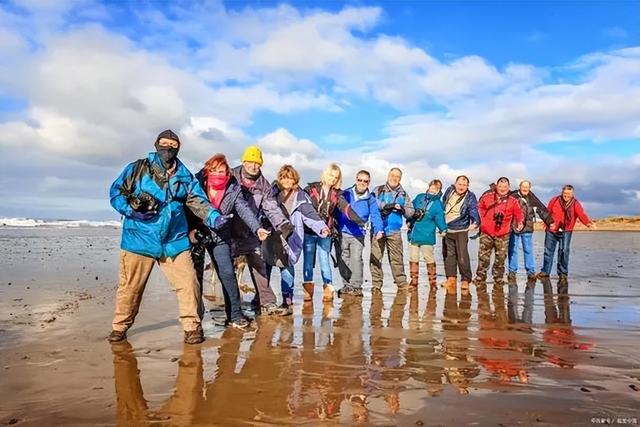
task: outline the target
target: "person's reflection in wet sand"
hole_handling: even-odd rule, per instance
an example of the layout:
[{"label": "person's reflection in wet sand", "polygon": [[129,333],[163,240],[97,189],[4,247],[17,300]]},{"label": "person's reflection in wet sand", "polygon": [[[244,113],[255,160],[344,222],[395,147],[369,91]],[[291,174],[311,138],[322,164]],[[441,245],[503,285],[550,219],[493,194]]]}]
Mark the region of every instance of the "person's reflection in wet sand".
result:
[{"label": "person's reflection in wet sand", "polygon": [[203,399],[202,393],[203,387],[203,368],[200,346],[184,345],[182,356],[179,361],[175,392],[157,412],[150,411],[144,396],[140,380],[140,372],[138,368],[137,359],[130,344],[126,341],[112,346],[112,350],[114,358],[114,371],[118,413],[117,417],[119,425],[128,426],[136,424],[151,422],[168,422],[172,425],[189,425],[193,423],[197,407]]},{"label": "person's reflection in wet sand", "polygon": [[363,331],[363,311],[361,299],[350,295],[345,295],[339,309],[338,319],[334,323],[334,342],[327,350],[330,354],[330,358],[334,361],[332,375],[338,380],[334,384],[339,389],[351,408],[352,422],[357,425],[367,423],[369,419],[368,398],[366,358],[364,354]]},{"label": "person's reflection in wet sand", "polygon": [[519,315],[519,299],[518,284],[510,284],[508,292],[508,320],[510,324],[520,323],[524,323],[528,325],[531,325],[533,321],[533,310],[534,294],[536,282],[530,280],[526,285],[524,293],[524,301],[521,315]]},{"label": "person's reflection in wet sand", "polygon": [[249,422],[287,423],[293,413],[289,405],[291,386],[295,379],[293,375],[295,367],[291,363],[291,324],[278,321],[278,319],[265,318],[259,320],[259,324],[249,351],[241,352],[242,339],[251,338],[252,333],[239,331],[233,328],[226,329],[222,334],[215,379],[206,388],[206,402],[204,423],[215,421],[223,425],[231,425]]},{"label": "person's reflection in wet sand", "polygon": [[469,357],[469,345],[468,328],[470,317],[471,295],[468,289],[462,289],[459,303],[457,289],[453,288],[445,288],[446,292],[442,317],[442,330],[443,334],[442,349],[446,364],[444,370],[447,381],[456,389],[459,394],[468,394],[471,380],[479,374],[479,370]]},{"label": "person's reflection in wet sand", "polygon": [[[410,373],[410,377],[417,381],[425,386],[427,393],[431,396],[438,396],[442,391],[444,387],[442,381],[444,374],[444,370],[441,363],[441,355],[435,351],[439,343],[433,336],[433,321],[430,319],[426,319],[426,313],[421,322],[416,323],[410,321],[409,326],[409,336],[406,341],[407,345],[405,353],[405,369]],[[410,293],[410,320],[414,316],[413,312],[417,312],[419,308],[419,292],[415,290]],[[429,305],[429,301],[433,295],[435,308],[435,293],[438,291],[430,288],[427,305]]]},{"label": "person's reflection in wet sand", "polygon": [[525,356],[517,356],[513,349],[526,355],[529,351],[526,343],[519,340],[510,339],[511,332],[509,332],[507,310],[505,304],[504,290],[502,286],[494,286],[492,290],[492,299],[494,308],[492,312],[485,286],[477,286],[478,299],[479,325],[478,343],[483,344],[475,358],[490,375],[499,383],[504,384],[512,382],[514,377],[519,383],[528,383],[528,375]]},{"label": "person's reflection in wet sand", "polygon": [[544,341],[547,346],[547,357],[548,361],[559,367],[566,368],[573,368],[575,365],[575,360],[578,355],[574,350],[589,350],[594,344],[579,341],[571,324],[570,303],[570,297],[568,291],[568,283],[558,285],[557,303],[554,297],[552,283],[547,277],[541,280],[543,285],[545,312],[545,322],[547,326],[543,334]]}]

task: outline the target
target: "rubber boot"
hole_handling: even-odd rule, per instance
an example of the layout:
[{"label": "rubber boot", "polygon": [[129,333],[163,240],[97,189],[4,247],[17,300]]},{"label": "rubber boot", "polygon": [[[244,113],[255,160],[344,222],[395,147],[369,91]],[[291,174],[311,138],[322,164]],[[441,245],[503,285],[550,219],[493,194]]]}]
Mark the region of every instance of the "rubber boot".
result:
[{"label": "rubber boot", "polygon": [[418,287],[419,275],[419,263],[417,262],[409,262],[410,277],[409,284],[414,287]]},{"label": "rubber boot", "polygon": [[314,287],[314,283],[312,282],[303,282],[303,286],[304,302],[308,302],[313,300]]},{"label": "rubber boot", "polygon": [[332,302],[334,298],[334,289],[333,284],[329,283],[324,285],[323,286],[323,296],[322,301],[325,302]]},{"label": "rubber boot", "polygon": [[427,266],[428,277],[429,283],[431,288],[435,288],[437,287],[436,278],[436,264],[434,263],[428,263]]}]

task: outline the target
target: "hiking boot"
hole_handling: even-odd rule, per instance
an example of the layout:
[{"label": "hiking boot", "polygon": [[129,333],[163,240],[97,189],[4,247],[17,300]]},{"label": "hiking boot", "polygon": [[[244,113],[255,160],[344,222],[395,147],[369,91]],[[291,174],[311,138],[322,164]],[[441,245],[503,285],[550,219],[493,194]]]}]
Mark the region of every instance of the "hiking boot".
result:
[{"label": "hiking boot", "polygon": [[567,285],[568,283],[568,276],[565,274],[560,274],[559,276],[558,285]]},{"label": "hiking boot", "polygon": [[535,273],[528,273],[527,277],[527,281],[530,282],[535,282],[535,281],[537,277]]},{"label": "hiking boot", "polygon": [[372,296],[375,295],[382,295],[382,291],[381,287],[377,287],[375,286],[371,288],[371,292]]},{"label": "hiking boot", "polygon": [[457,281],[456,277],[447,277],[447,281],[443,282],[441,286],[447,289],[455,289],[457,286]]},{"label": "hiking boot", "polygon": [[194,330],[190,331],[184,331],[184,343],[189,344],[199,344],[203,342],[205,340],[202,328],[203,327],[199,326]]},{"label": "hiking boot", "polygon": [[469,281],[463,280],[461,282],[461,290],[466,291],[470,290],[469,289]]},{"label": "hiking boot", "polygon": [[397,286],[397,290],[405,290],[408,286],[408,281],[407,283],[406,281],[396,285]]},{"label": "hiking boot", "polygon": [[418,286],[419,278],[419,263],[417,262],[409,262],[410,277],[409,281],[409,285],[416,287]]},{"label": "hiking boot", "polygon": [[288,316],[293,314],[293,304],[285,304],[287,303],[283,304],[279,307],[278,308],[283,314],[280,315],[282,316]]},{"label": "hiking boot", "polygon": [[312,282],[305,282],[301,285],[303,286],[304,301],[306,302],[311,301],[313,300],[314,288],[314,283]]},{"label": "hiking boot", "polygon": [[333,301],[335,288],[334,287],[331,283],[326,283],[328,284],[323,285],[323,296],[322,301],[325,302],[329,302]]},{"label": "hiking boot", "polygon": [[274,303],[271,303],[261,306],[260,311],[261,314],[270,315],[285,316],[291,314],[285,308],[284,310],[282,306],[278,306]]},{"label": "hiking boot", "polygon": [[108,337],[107,338],[110,343],[115,343],[123,341],[127,339],[126,331],[122,331],[112,330]]},{"label": "hiking boot", "polygon": [[549,274],[543,271],[541,271],[537,274],[537,278],[540,279],[545,279],[549,278]]},{"label": "hiking boot", "polygon": [[350,295],[354,288],[351,287],[347,285],[348,286],[343,286],[342,288],[337,291],[337,295],[340,299],[341,298],[346,295]]},{"label": "hiking boot", "polygon": [[251,322],[247,318],[243,317],[240,318],[232,321],[228,321],[226,325],[228,327],[230,327],[238,329],[243,330],[251,326]]},{"label": "hiking boot", "polygon": [[514,272],[509,272],[507,278],[507,283],[510,284],[517,284],[516,277],[516,273]]}]

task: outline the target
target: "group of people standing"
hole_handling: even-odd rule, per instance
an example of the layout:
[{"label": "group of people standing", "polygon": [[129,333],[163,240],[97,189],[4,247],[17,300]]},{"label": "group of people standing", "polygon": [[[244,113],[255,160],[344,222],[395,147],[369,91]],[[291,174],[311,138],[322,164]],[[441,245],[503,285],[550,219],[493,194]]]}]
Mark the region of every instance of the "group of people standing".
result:
[{"label": "group of people standing", "polygon": [[[511,191],[509,180],[503,176],[477,200],[466,176],[461,176],[442,194],[442,182],[436,179],[430,182],[427,190],[412,200],[401,185],[402,171],[396,167],[389,171],[386,183],[369,191],[371,176],[367,170],[358,171],[352,186],[342,190],[342,173],[338,165],[330,164],[319,180],[302,188],[298,171],[291,165],[282,165],[273,184],[262,174],[263,158],[258,146],[248,146],[241,159],[242,164],[232,168],[223,154],[214,154],[194,176],[177,157],[181,144],[179,137],[169,129],[159,134],[155,142],[155,152],[126,166],[110,188],[111,205],[123,216],[119,282],[110,342],[123,341],[137,314],[144,289],[154,264],[158,263],[176,292],[185,343],[196,344],[205,340],[201,325],[204,314],[202,294],[205,256],[208,252],[223,288],[227,326],[245,329],[252,320],[243,314],[234,261],[242,257],[247,266],[256,291],[252,304],[256,315],[288,315],[292,313],[296,263],[303,257],[303,289],[305,301],[311,301],[316,288],[313,276],[316,258],[320,264],[323,302],[332,302],[335,293],[332,267],[337,266],[343,283],[337,295],[362,296],[365,239],[370,229],[372,293],[381,293],[383,284],[382,262],[386,251],[395,285],[400,289],[418,285],[420,258],[425,260],[430,287],[436,288],[436,267],[434,249],[437,231],[441,233],[447,289],[456,288],[459,272],[462,289],[468,288],[472,275],[468,249],[469,233],[480,228],[479,260],[475,283],[485,282],[492,252],[496,254],[492,272],[495,284],[503,281],[507,254],[509,258],[509,281],[516,280],[518,246],[522,245],[527,273],[530,279],[536,278],[532,252],[533,225],[536,213],[546,224],[544,265],[538,277],[549,277],[555,249],[558,244],[558,274],[566,283],[571,235],[576,219],[593,227],[569,185],[545,207],[535,196],[528,181],[523,181],[517,191]],[[280,305],[269,283],[274,266],[280,270],[282,300]],[[405,275],[402,227],[408,225],[410,278]]]}]

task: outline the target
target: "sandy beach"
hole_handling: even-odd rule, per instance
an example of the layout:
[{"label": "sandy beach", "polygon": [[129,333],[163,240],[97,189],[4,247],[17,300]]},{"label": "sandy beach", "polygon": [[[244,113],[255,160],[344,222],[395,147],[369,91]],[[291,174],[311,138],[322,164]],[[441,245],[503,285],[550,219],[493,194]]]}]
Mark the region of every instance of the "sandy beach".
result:
[{"label": "sandy beach", "polygon": [[[558,288],[557,279],[528,285],[521,275],[516,286],[475,288],[469,293],[446,294],[443,288],[430,293],[423,268],[418,291],[398,291],[388,280],[382,297],[372,299],[366,283],[364,299],[338,299],[331,305],[323,305],[318,297],[313,304],[302,305],[301,289],[296,289],[296,305],[293,317],[260,319],[256,329],[243,332],[214,325],[210,312],[203,323],[207,339],[201,346],[183,346],[175,296],[159,271],[155,269],[144,296],[141,311],[126,343],[111,346],[105,339],[110,329],[117,276],[120,229],[109,227],[79,228],[0,228],[0,330],[1,388],[0,424],[27,426],[60,425],[253,425],[288,424],[453,425],[591,425],[599,423],[637,422],[640,417],[640,286],[640,233],[602,232],[574,234],[568,288]],[[541,264],[543,234],[535,233],[536,264]],[[441,258],[438,254],[438,280],[443,281]],[[474,268],[478,241],[471,245]]]}]

